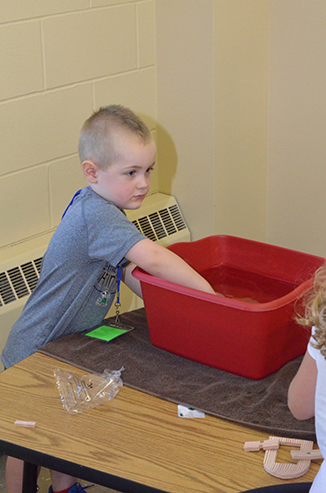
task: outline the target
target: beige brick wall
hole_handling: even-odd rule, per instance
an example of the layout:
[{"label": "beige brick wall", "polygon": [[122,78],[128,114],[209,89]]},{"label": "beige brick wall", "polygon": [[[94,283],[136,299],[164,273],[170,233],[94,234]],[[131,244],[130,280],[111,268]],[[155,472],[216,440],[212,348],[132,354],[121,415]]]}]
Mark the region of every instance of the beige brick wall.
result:
[{"label": "beige brick wall", "polygon": [[267,110],[268,96],[269,22],[269,0],[156,0],[157,85],[158,137],[158,148],[161,162],[159,179],[160,191],[175,195],[190,229],[193,240],[214,234],[229,234],[264,241],[266,237]]},{"label": "beige brick wall", "polygon": [[[55,228],[66,205],[75,191],[86,184],[80,170],[77,149],[79,129],[86,118],[100,106],[117,102],[130,107],[142,117],[156,134],[156,92],[154,0],[137,1],[123,0],[42,0],[3,0],[0,4],[0,147],[1,151],[0,170],[0,248],[37,236]],[[152,191],[157,190],[157,174],[153,175]]]}]

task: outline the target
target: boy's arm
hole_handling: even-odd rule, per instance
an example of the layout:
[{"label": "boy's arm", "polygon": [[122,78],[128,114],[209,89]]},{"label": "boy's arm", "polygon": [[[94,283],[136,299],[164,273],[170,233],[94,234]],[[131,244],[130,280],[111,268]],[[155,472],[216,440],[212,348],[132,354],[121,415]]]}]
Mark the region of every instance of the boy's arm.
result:
[{"label": "boy's arm", "polygon": [[300,420],[308,419],[314,416],[315,412],[315,397],[317,374],[317,368],[315,360],[310,355],[307,350],[297,373],[290,385],[288,393],[288,406],[294,417]]},{"label": "boy's arm", "polygon": [[[148,239],[143,239],[135,244],[127,253],[125,257],[129,260],[143,269],[150,274],[168,281],[209,293],[216,294],[210,284],[199,274],[193,269],[182,259],[171,251]],[[133,268],[129,267],[129,272]],[[129,277],[127,274],[126,282]]]},{"label": "boy's arm", "polygon": [[136,266],[137,265],[132,262],[130,262],[123,270],[123,275],[122,279],[125,284],[138,296],[142,299],[142,293],[141,288],[140,281],[133,276],[132,272]]}]

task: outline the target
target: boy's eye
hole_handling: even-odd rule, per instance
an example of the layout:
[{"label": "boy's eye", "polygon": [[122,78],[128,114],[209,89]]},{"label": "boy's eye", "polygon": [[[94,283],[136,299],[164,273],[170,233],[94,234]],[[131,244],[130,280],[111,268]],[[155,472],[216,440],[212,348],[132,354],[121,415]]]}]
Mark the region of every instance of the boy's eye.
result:
[{"label": "boy's eye", "polygon": [[[131,177],[135,175],[136,174],[136,170],[129,170],[128,172],[127,170],[127,175]],[[150,174],[153,170],[155,168],[151,167],[146,170],[146,174]]]}]

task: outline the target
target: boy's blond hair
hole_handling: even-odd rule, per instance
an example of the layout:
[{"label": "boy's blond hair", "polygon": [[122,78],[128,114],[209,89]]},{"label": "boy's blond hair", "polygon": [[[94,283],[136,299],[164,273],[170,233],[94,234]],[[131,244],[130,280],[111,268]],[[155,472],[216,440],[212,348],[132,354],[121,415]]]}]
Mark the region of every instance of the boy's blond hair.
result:
[{"label": "boy's blond hair", "polygon": [[136,115],[129,109],[120,105],[111,105],[106,107],[102,107],[91,115],[85,122],[81,130],[78,149],[81,162],[89,160],[95,163],[99,168],[104,169],[112,163],[116,157],[114,146],[114,134],[118,133],[121,129],[139,137],[145,145],[152,139],[152,135],[146,124]]},{"label": "boy's blond hair", "polygon": [[303,300],[305,307],[303,316],[298,316],[297,321],[303,325],[317,327],[314,336],[316,343],[312,344],[312,346],[320,350],[322,355],[326,358],[326,263],[316,271],[313,286],[307,295],[304,296]]}]

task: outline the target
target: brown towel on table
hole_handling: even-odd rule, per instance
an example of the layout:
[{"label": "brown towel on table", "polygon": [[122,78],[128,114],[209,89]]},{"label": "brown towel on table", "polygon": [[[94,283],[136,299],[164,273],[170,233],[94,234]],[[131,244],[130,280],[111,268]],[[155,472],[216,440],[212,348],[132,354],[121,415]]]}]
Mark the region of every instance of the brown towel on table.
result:
[{"label": "brown towel on table", "polygon": [[[239,423],[271,434],[315,441],[314,420],[298,421],[291,414],[287,406],[287,391],[290,383],[299,367],[302,357],[297,358],[284,366],[277,372],[261,380],[252,380],[216,369],[173,354],[153,346],[150,341],[144,308],[121,315],[124,324],[133,325],[136,329],[108,343],[100,340],[85,336],[85,332],[66,336],[42,347],[39,351],[80,368],[91,372],[102,373],[104,369],[117,370],[124,367],[122,378],[125,385],[175,403],[185,405],[215,416]],[[108,318],[103,325],[110,324]]]}]

